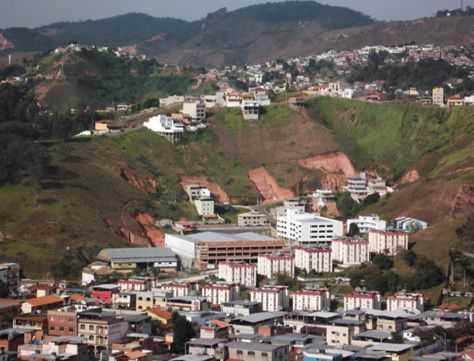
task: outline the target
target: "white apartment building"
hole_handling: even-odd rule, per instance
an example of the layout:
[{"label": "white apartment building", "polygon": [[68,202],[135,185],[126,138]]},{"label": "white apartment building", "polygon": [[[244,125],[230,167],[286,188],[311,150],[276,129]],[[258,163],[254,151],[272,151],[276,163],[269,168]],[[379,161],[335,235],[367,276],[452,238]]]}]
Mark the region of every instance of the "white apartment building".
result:
[{"label": "white apartment building", "polygon": [[350,294],[344,296],[344,311],[347,311],[357,309],[367,310],[374,309],[381,309],[381,303],[382,299],[380,293],[373,291],[369,292],[354,292]]},{"label": "white apartment building", "polygon": [[169,96],[165,98],[161,98],[159,99],[160,105],[160,107],[167,107],[172,106],[176,104],[183,103],[185,99],[184,96],[172,95],[174,96]]},{"label": "white apartment building", "polygon": [[444,89],[441,87],[436,87],[438,88],[434,88],[432,92],[432,97],[433,105],[444,106],[445,97],[444,93]]},{"label": "white apartment building", "polygon": [[144,123],[144,127],[145,127],[165,138],[173,144],[178,142],[181,140],[184,133],[184,125],[176,121],[172,118],[162,114],[149,118],[148,121]]},{"label": "white apartment building", "polygon": [[197,212],[199,216],[206,218],[210,218],[215,216],[215,203],[213,199],[211,198],[200,198],[202,199],[198,199],[194,200],[194,204]]},{"label": "white apartment building", "polygon": [[343,235],[343,223],[339,221],[332,219],[318,216],[314,214],[307,213],[299,206],[294,208],[286,208],[282,213],[277,216],[277,236],[292,241],[303,246],[315,246],[328,244],[334,239]]},{"label": "white apartment building", "polygon": [[257,266],[257,274],[267,277],[269,279],[273,278],[279,274],[284,274],[289,276],[293,278],[295,274],[294,256],[286,254],[276,254],[274,255],[263,255],[258,257]]},{"label": "white apartment building", "polygon": [[417,311],[424,312],[424,299],[423,294],[419,293],[405,293],[401,292],[387,298],[386,302],[387,306],[387,311],[397,311],[402,310],[413,311]]},{"label": "white apartment building", "polygon": [[211,193],[209,189],[206,187],[195,184],[191,184],[191,185],[186,186],[186,192],[188,196],[191,201],[196,199],[209,198],[211,197]]},{"label": "white apartment building", "polygon": [[359,216],[358,218],[352,219],[347,220],[346,227],[346,231],[349,233],[351,225],[353,224],[357,225],[358,229],[361,234],[367,234],[371,230],[378,230],[385,231],[387,226],[387,222],[375,215],[369,216]]},{"label": "white apartment building", "polygon": [[234,301],[238,298],[239,286],[234,284],[215,283],[217,284],[209,284],[202,286],[201,291],[201,295],[207,299],[210,304],[214,305],[218,305],[229,302]]},{"label": "white apartment building", "polygon": [[250,289],[250,300],[253,302],[259,302],[262,306],[262,311],[267,312],[276,312],[281,311],[289,307],[289,302],[288,287],[284,286],[269,286],[267,287]]},{"label": "white apartment building", "polygon": [[242,115],[245,120],[249,120],[253,121],[258,120],[260,116],[260,112],[261,108],[259,103],[253,100],[244,100],[241,105],[241,109]]},{"label": "white apartment building", "polygon": [[241,107],[242,99],[241,95],[236,93],[228,93],[226,94],[225,95],[225,106],[228,108],[239,108]]},{"label": "white apartment building", "polygon": [[242,263],[222,262],[218,264],[218,278],[225,280],[225,282],[234,284],[238,284],[247,287],[256,287],[257,283],[257,264]]},{"label": "white apartment building", "polygon": [[371,230],[368,235],[369,247],[369,253],[381,254],[385,254],[391,256],[395,256],[401,251],[408,249],[409,239],[408,233],[405,232],[395,231]]},{"label": "white apartment building", "polygon": [[290,297],[292,301],[292,310],[294,311],[307,312],[330,311],[330,292],[326,289],[321,289],[319,290],[303,290],[291,293]]},{"label": "white apartment building", "polygon": [[170,282],[171,283],[166,283],[160,286],[160,289],[164,291],[172,293],[173,298],[174,297],[184,297],[189,295],[191,290],[191,285],[186,283]]},{"label": "white apartment building", "polygon": [[239,227],[253,227],[268,226],[270,223],[267,216],[264,214],[260,212],[255,211],[251,211],[246,213],[240,214],[238,216],[238,222],[237,222]]},{"label": "white apartment building", "polygon": [[340,263],[344,266],[353,266],[362,264],[368,262],[369,260],[368,241],[364,239],[359,239],[342,238],[333,240],[332,245],[332,260]]},{"label": "white apartment building", "polygon": [[182,113],[188,115],[195,122],[196,122],[200,123],[205,121],[207,115],[206,110],[206,106],[205,102],[199,99],[186,99],[184,103],[183,104]]},{"label": "white apartment building", "polygon": [[331,248],[327,247],[317,247],[311,248],[299,247],[294,248],[295,267],[304,270],[308,273],[313,272],[320,273],[333,272],[332,261],[332,252]]},{"label": "white apartment building", "polygon": [[368,194],[368,181],[366,173],[361,173],[357,176],[349,177],[348,176],[347,181],[346,191],[350,193],[352,198],[356,201],[359,202],[367,198]]}]

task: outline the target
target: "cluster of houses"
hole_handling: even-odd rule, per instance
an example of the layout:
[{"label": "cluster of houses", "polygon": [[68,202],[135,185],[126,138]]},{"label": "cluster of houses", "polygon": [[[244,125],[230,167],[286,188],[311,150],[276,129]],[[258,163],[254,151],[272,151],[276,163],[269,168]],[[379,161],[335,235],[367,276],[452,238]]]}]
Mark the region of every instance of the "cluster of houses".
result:
[{"label": "cluster of houses", "polygon": [[[442,336],[427,341],[420,336],[425,332],[438,332],[473,321],[473,313],[447,311],[442,307],[427,310],[424,294],[401,292],[384,296],[377,292],[357,289],[340,293],[320,286],[293,290],[284,284],[262,283],[261,279],[273,280],[282,273],[295,278],[297,268],[330,273],[332,252],[324,247],[295,246],[292,253],[275,251],[277,244],[269,253],[262,250],[255,256],[252,251],[260,240],[270,247],[272,240],[247,234],[199,236],[209,240],[208,246],[218,247],[219,239],[226,237],[234,244],[234,249],[216,263],[216,272],[181,278],[175,274],[181,258],[169,250],[141,248],[105,249],[97,257],[111,266],[118,277],[106,284],[89,279],[82,287],[69,288],[65,282],[21,280],[18,264],[0,264],[0,276],[11,291],[10,298],[0,298],[0,356],[2,360],[85,360],[101,359],[126,361],[179,360],[197,361],[238,360],[247,361],[262,360],[295,361],[300,360],[401,361],[460,360],[472,350],[467,346],[473,339],[456,343],[456,349],[448,353],[446,341]],[[370,252],[394,254],[406,246],[407,238],[381,231],[369,231]],[[183,356],[171,354],[176,338],[172,326],[175,312],[186,319],[194,328],[195,338],[186,338]],[[137,276],[137,271],[156,268],[169,273],[171,277]],[[245,255],[246,240],[251,240],[254,244]],[[198,248],[203,246],[197,237],[192,240]],[[344,257],[345,250],[335,251]],[[211,258],[218,258],[220,253],[215,253]]]}]

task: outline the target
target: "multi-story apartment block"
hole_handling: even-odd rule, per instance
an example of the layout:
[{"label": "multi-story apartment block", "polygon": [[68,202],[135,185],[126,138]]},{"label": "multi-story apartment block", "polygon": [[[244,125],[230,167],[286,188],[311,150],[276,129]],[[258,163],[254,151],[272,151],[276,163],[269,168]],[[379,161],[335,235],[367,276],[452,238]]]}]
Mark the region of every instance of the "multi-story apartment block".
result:
[{"label": "multi-story apartment block", "polygon": [[277,218],[277,232],[278,236],[291,241],[299,245],[310,246],[316,246],[330,243],[332,239],[343,236],[343,223],[333,219],[327,218],[304,212],[301,206],[292,208],[286,208]]},{"label": "multi-story apartment block", "polygon": [[136,293],[136,311],[145,311],[153,308],[157,306],[164,306],[166,303],[166,301],[169,297],[173,297],[172,292],[159,289],[156,289],[151,291],[139,292]]},{"label": "multi-story apartment block", "polygon": [[354,292],[350,294],[344,295],[344,311],[347,311],[357,309],[381,309],[381,296],[379,292],[373,291],[368,292]]},{"label": "multi-story apartment block", "polygon": [[99,312],[84,312],[80,314],[78,322],[78,335],[88,344],[92,346],[97,350],[109,350],[111,346],[112,342],[120,340],[127,334],[128,328],[128,323],[122,318],[103,314]]},{"label": "multi-story apartment block", "polygon": [[294,256],[287,254],[276,254],[272,255],[263,255],[258,257],[257,268],[257,273],[270,279],[274,277],[279,274],[284,274],[289,276],[293,278],[295,274]]},{"label": "multi-story apartment block", "polygon": [[78,313],[74,308],[70,309],[66,309],[52,310],[47,311],[48,327],[48,336],[77,336],[77,325]]},{"label": "multi-story apartment block", "polygon": [[391,256],[395,256],[401,251],[408,249],[409,239],[408,233],[404,232],[396,231],[378,231],[374,230],[369,232],[368,238],[369,244],[369,253],[381,254],[385,254]]},{"label": "multi-story apartment block", "polygon": [[250,211],[252,212],[249,212],[238,215],[238,226],[241,227],[251,227],[268,226],[270,223],[267,216],[265,214],[258,212],[254,211]]},{"label": "multi-story apartment block", "polygon": [[333,261],[339,262],[344,266],[350,266],[359,265],[365,263],[369,261],[368,241],[364,239],[339,238],[332,241],[332,257]]},{"label": "multi-story apartment block", "polygon": [[236,300],[238,296],[239,290],[239,286],[235,284],[215,283],[217,284],[208,284],[201,287],[201,295],[206,298],[211,305],[218,305]]},{"label": "multi-story apartment block", "polygon": [[388,297],[386,301],[388,311],[406,310],[411,311],[417,311],[423,312],[424,308],[424,299],[423,294],[419,293],[399,293]]},{"label": "multi-story apartment block", "polygon": [[169,283],[161,284],[160,289],[167,292],[167,293],[171,292],[173,297],[181,297],[188,296],[192,288],[190,284],[186,283],[172,282]]},{"label": "multi-story apartment block", "polygon": [[233,283],[241,285],[247,287],[256,287],[257,283],[257,265],[253,264],[243,263],[239,263],[223,262],[218,264],[218,277],[228,283]]},{"label": "multi-story apartment block", "polygon": [[370,216],[359,216],[358,218],[352,219],[347,220],[346,226],[346,230],[349,234],[352,224],[356,224],[361,234],[366,234],[372,230],[378,230],[385,231],[387,225],[386,221],[382,220],[379,216],[374,215]]},{"label": "multi-story apartment block", "polygon": [[319,273],[328,272],[332,272],[333,269],[332,264],[332,253],[331,248],[327,247],[317,247],[311,248],[299,247],[294,248],[295,267],[299,269],[304,270],[308,273],[313,272]]},{"label": "multi-story apartment block", "polygon": [[321,289],[317,290],[303,290],[294,292],[289,295],[292,301],[292,311],[306,311],[310,312],[323,311],[329,311],[330,307],[330,292],[326,289]]},{"label": "multi-story apartment block", "polygon": [[202,199],[198,199],[194,200],[194,204],[196,208],[196,210],[199,216],[206,218],[211,218],[215,216],[215,203],[213,199],[211,198],[200,198]]},{"label": "multi-story apartment block", "polygon": [[15,293],[20,284],[20,266],[16,263],[0,263],[0,281],[7,287],[9,294]]},{"label": "multi-story apartment block", "polygon": [[284,286],[267,286],[269,287],[256,288],[250,289],[250,298],[252,302],[256,302],[260,303],[262,307],[262,311],[267,312],[276,312],[281,311],[288,308],[289,302],[288,287]]},{"label": "multi-story apartment block", "polygon": [[358,202],[363,201],[368,195],[368,179],[366,173],[361,173],[357,176],[348,177],[347,182],[346,190],[350,193],[353,199]]},{"label": "multi-story apartment block", "polygon": [[205,102],[199,99],[185,99],[185,102],[183,104],[182,113],[188,115],[195,122],[204,122],[206,119],[206,106]]}]

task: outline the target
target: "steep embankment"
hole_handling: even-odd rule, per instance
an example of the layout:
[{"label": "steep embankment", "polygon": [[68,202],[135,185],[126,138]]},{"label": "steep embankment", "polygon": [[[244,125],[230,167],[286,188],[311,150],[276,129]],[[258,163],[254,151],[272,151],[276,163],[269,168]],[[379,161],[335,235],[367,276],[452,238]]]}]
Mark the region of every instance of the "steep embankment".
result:
[{"label": "steep embankment", "polygon": [[[54,144],[48,149],[52,159],[49,175],[38,184],[27,183],[0,188],[0,259],[19,260],[24,266],[27,275],[42,274],[59,269],[60,261],[74,259],[74,271],[98,249],[109,246],[161,244],[162,232],[153,225],[161,219],[199,218],[181,186],[182,181],[205,182],[224,202],[256,204],[259,195],[257,189],[248,176],[250,170],[264,166],[279,187],[290,189],[314,189],[319,182],[320,172],[305,170],[297,164],[299,160],[339,150],[330,133],[323,127],[284,106],[271,106],[258,123],[246,123],[237,111],[222,110],[210,118],[211,128],[201,133],[187,137],[182,144],[175,146],[153,133],[144,129],[132,131],[120,135]],[[293,195],[290,190],[284,195]]]},{"label": "steep embankment", "polygon": [[428,221],[432,226],[428,231],[419,233],[414,238],[418,240],[416,247],[443,263],[447,260],[449,244],[456,239],[455,228],[464,221],[465,217],[474,213],[474,195],[472,191],[474,183],[474,124],[472,120],[474,116],[474,107],[466,107],[449,110],[435,107],[424,107],[412,104],[372,104],[363,102],[324,98],[318,98],[309,103],[310,110],[317,121],[331,129],[342,148],[354,162],[357,168],[365,168],[376,169],[387,177],[395,180],[402,179],[398,191],[369,210],[379,213],[388,218],[403,215],[421,218]]}]

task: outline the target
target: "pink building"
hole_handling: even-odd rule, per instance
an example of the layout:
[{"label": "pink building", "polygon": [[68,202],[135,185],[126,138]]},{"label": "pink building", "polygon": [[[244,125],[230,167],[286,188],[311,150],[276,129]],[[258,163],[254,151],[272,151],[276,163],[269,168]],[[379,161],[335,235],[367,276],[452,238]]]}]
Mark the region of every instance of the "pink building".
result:
[{"label": "pink building", "polygon": [[257,270],[257,274],[262,275],[270,279],[274,277],[279,274],[285,274],[291,277],[294,277],[295,271],[294,257],[291,255],[280,254],[282,255],[263,255],[258,257]]},{"label": "pink building", "polygon": [[380,231],[374,230],[369,232],[368,236],[369,244],[369,253],[384,254],[391,256],[395,256],[401,251],[408,249],[409,240],[408,233],[404,232],[394,231]]},{"label": "pink building", "polygon": [[390,311],[405,310],[414,311],[419,310],[417,311],[423,312],[424,308],[424,299],[422,293],[398,293],[394,295],[387,298],[387,310]]},{"label": "pink building", "polygon": [[295,266],[296,267],[309,273],[313,271],[319,273],[328,272],[332,272],[332,254],[331,248],[327,247],[307,248],[301,247],[297,247],[294,252]]},{"label": "pink building", "polygon": [[292,302],[292,307],[293,311],[307,311],[311,312],[324,311],[329,311],[330,307],[330,292],[326,289],[321,289],[317,290],[303,290],[294,292],[290,295]]},{"label": "pink building", "polygon": [[243,263],[221,262],[218,266],[218,277],[228,283],[235,283],[247,287],[255,287],[257,284],[257,265],[253,264]]},{"label": "pink building", "polygon": [[174,298],[175,297],[181,297],[188,296],[191,290],[191,285],[186,283],[172,282],[161,285],[161,287],[160,287],[163,291],[172,292]]},{"label": "pink building", "polygon": [[267,312],[276,312],[281,311],[289,307],[289,302],[288,287],[284,286],[269,286],[267,287],[250,289],[250,298],[252,302],[256,302],[260,303],[262,307],[262,311]]},{"label": "pink building", "polygon": [[201,295],[207,299],[210,304],[214,305],[218,305],[236,300],[238,296],[239,290],[239,286],[235,284],[216,283],[218,284],[210,284],[204,285],[201,289]]},{"label": "pink building", "polygon": [[373,291],[367,292],[354,292],[350,294],[344,296],[344,311],[347,311],[355,309],[381,309],[381,296],[379,292]]},{"label": "pink building", "polygon": [[369,260],[368,241],[364,239],[341,238],[332,240],[332,257],[333,261],[339,262],[344,266],[353,266],[368,262]]}]

